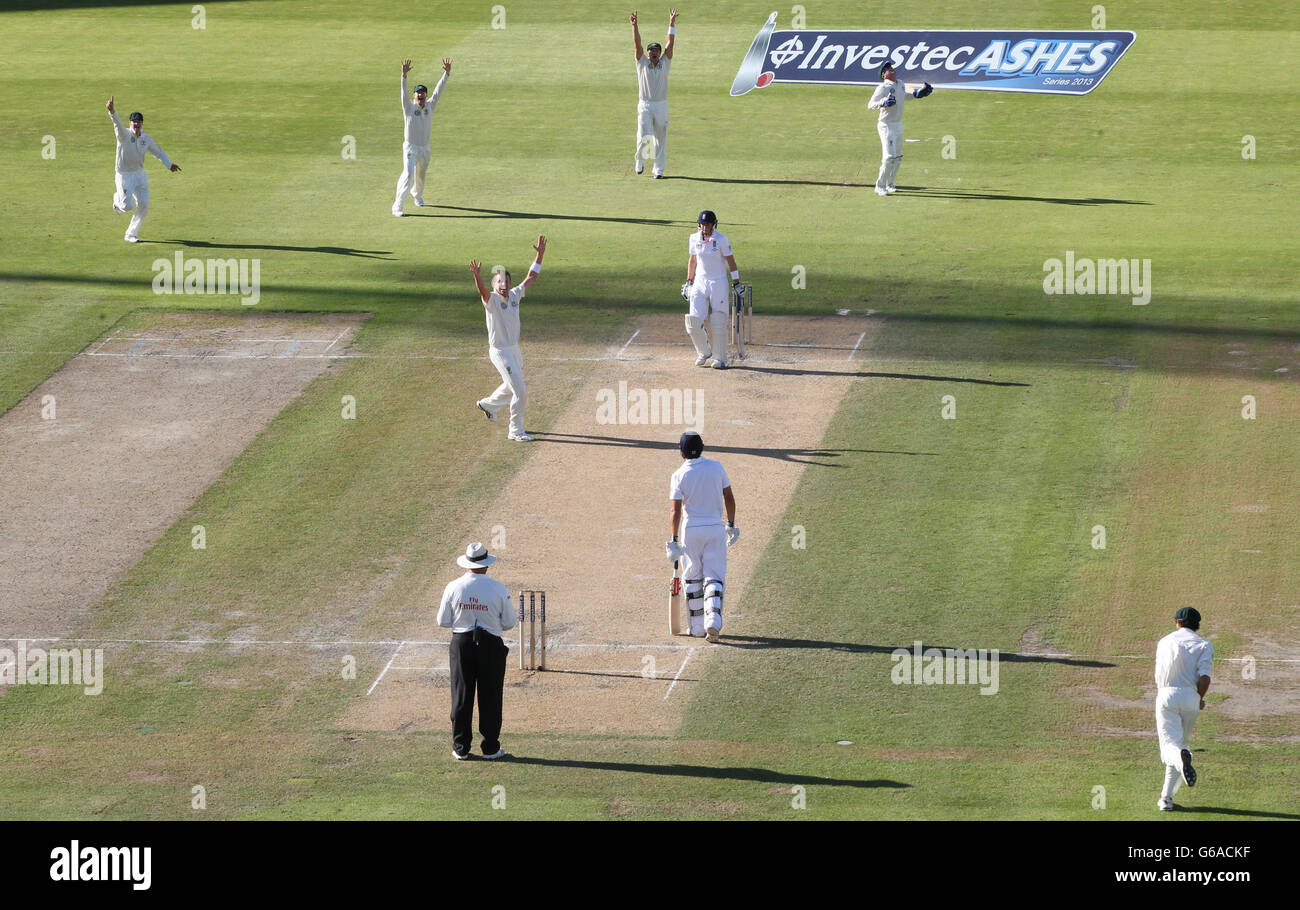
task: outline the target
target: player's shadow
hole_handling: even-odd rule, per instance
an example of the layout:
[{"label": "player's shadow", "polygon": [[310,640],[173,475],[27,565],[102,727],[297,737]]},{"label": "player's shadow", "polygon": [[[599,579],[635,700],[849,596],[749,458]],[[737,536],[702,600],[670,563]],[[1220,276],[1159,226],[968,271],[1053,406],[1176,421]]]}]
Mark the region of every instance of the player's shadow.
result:
[{"label": "player's shadow", "polygon": [[439,214],[427,212],[407,213],[407,217],[464,218],[493,219],[498,218],[536,220],[575,221],[606,223],[634,224],[656,226],[695,226],[695,222],[682,220],[605,216],[525,212],[445,205],[425,206],[425,208],[445,209],[470,214]]},{"label": "player's shadow", "polygon": [[899,185],[898,190],[905,191],[904,196],[916,196],[932,198],[965,199],[982,199],[1000,201],[1036,202],[1063,205],[1092,206],[1105,205],[1132,205],[1149,206],[1154,204],[1146,201],[1104,198],[1098,197],[1070,198],[1064,197],[1044,197],[1005,193]]},{"label": "player's shadow", "polygon": [[756,366],[739,360],[728,368],[732,370],[795,376],[845,376],[859,378],[876,378],[971,384],[1002,387],[1030,387],[1030,383],[934,375],[862,371],[814,370],[801,368]]},{"label": "player's shadow", "polygon": [[366,250],[337,246],[304,246],[257,244],[225,243],[184,239],[149,241],[144,242],[168,245],[182,245],[186,247],[204,249],[303,252],[318,253],[376,259],[394,259],[392,251],[376,250]]},{"label": "player's shadow", "polygon": [[[709,445],[708,450],[710,454],[743,454],[808,465],[838,467],[843,465],[815,459],[836,459],[848,454],[869,454],[923,456],[936,456],[941,453],[892,450],[851,449],[825,448],[801,449]],[[660,441],[596,435],[535,432],[538,441],[565,444],[651,449],[675,452],[679,450],[677,439]]]},{"label": "player's shadow", "polygon": [[744,767],[719,767],[683,764],[657,764],[566,759],[552,759],[529,756],[510,756],[509,761],[519,764],[655,775],[748,781],[759,783],[813,786],[832,786],[862,789],[881,788],[904,789],[913,786],[906,783],[884,779],[867,780],[827,778],[801,774],[791,774],[764,768]]},{"label": "player's shadow", "polygon": [[1187,806],[1175,803],[1175,815],[1183,813],[1219,814],[1223,815],[1256,818],[1279,819],[1295,820],[1300,818],[1299,814],[1207,806]]},{"label": "player's shadow", "polygon": [[[892,654],[900,649],[912,653],[915,643],[893,646],[803,639],[750,636],[728,634],[719,639],[719,644],[744,650],[783,649],[809,649],[871,654]],[[1112,668],[1118,665],[1102,661],[1076,658],[1065,655],[1038,655],[999,651],[998,662],[1017,663],[1047,663],[1090,668]],[[921,642],[922,653],[932,648],[947,652],[957,650],[967,650]]]}]

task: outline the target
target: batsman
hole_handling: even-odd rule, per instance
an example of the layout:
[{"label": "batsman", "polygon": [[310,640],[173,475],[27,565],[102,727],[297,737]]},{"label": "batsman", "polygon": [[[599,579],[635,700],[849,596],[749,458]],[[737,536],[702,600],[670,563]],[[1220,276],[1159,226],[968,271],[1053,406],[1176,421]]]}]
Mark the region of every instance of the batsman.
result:
[{"label": "batsman", "polygon": [[[679,449],[685,461],[673,474],[670,483],[671,539],[666,545],[666,554],[670,564],[682,559],[691,635],[716,643],[721,631],[728,548],[738,542],[739,530],[735,525],[736,505],[729,478],[720,462],[702,456],[704,444],[699,432],[687,431],[680,436]],[[722,516],[725,507],[725,526]]]}]

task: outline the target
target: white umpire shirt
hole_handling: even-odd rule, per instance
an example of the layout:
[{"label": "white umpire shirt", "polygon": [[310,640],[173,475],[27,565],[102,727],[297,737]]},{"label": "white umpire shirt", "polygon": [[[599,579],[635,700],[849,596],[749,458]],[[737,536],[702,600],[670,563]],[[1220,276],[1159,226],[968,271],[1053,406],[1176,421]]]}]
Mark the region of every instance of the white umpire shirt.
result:
[{"label": "white umpire shirt", "polygon": [[637,63],[637,75],[639,91],[639,100],[647,103],[666,102],[669,68],[671,61],[661,56],[658,65],[654,66],[650,64],[648,55],[644,55]]},{"label": "white umpire shirt", "polygon": [[725,280],[728,276],[726,257],[734,254],[727,236],[715,230],[707,240],[699,230],[691,235],[688,244],[689,254],[696,257],[696,266],[695,277],[710,280]]},{"label": "white umpire shirt", "polygon": [[142,130],[139,136],[135,135],[134,131],[125,126],[115,112],[109,112],[113,122],[117,140],[115,167],[118,173],[129,173],[143,170],[146,153],[151,153],[156,157],[170,170],[172,163],[153,138]]},{"label": "white umpire shirt", "polygon": [[450,74],[445,71],[432,93],[427,98],[422,108],[412,100],[408,88],[407,77],[404,73],[401,80],[401,101],[404,120],[404,142],[416,148],[427,148],[431,146],[431,132],[434,110]]},{"label": "white umpire shirt", "polygon": [[484,574],[466,573],[449,583],[444,590],[437,615],[439,627],[449,627],[455,632],[468,632],[477,627],[502,638],[504,631],[513,628],[518,621],[509,591],[504,585]]},{"label": "white umpire shirt", "polygon": [[[904,104],[907,93],[903,84],[897,81],[885,81],[878,86],[873,93],[868,105],[869,109],[879,109],[879,123],[894,124],[902,122]],[[882,107],[891,95],[897,103],[888,107]]]},{"label": "white umpire shirt", "polygon": [[488,302],[484,305],[489,338],[490,348],[503,349],[518,345],[520,337],[520,302],[525,295],[526,288],[521,284],[508,290],[506,298],[494,291],[490,292]]},{"label": "white umpire shirt", "polygon": [[670,483],[670,500],[682,500],[685,517],[685,525],[693,528],[721,525],[725,523],[723,515],[725,505],[722,491],[731,485],[728,476],[720,462],[704,457],[686,460],[673,474]]},{"label": "white umpire shirt", "polygon": [[1176,687],[1196,689],[1200,676],[1211,676],[1213,645],[1193,630],[1180,627],[1159,641],[1156,652],[1155,681],[1158,687],[1165,688]]}]

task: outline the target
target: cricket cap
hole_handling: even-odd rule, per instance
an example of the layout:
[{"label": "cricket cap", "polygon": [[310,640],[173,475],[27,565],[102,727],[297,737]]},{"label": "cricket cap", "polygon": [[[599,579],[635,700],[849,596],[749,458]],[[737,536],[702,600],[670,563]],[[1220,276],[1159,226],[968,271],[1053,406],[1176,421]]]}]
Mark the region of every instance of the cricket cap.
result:
[{"label": "cricket cap", "polygon": [[418,84],[414,87],[413,92],[416,93],[423,92],[427,94],[429,89],[423,84]]},{"label": "cricket cap", "polygon": [[692,459],[700,457],[703,451],[704,446],[702,438],[698,432],[692,431],[687,431],[681,434],[679,442],[679,449],[683,458]]},{"label": "cricket cap", "polygon": [[653,42],[647,46],[646,50],[662,50],[661,45],[657,42]]},{"label": "cricket cap", "polygon": [[879,75],[882,79],[886,71],[889,70],[895,69],[894,63],[887,61],[882,64],[879,70]]},{"label": "cricket cap", "polygon": [[132,112],[129,116],[128,120],[131,122],[143,122],[143,115],[139,112]]},{"label": "cricket cap", "polygon": [[1186,627],[1194,630],[1198,629],[1201,621],[1201,615],[1194,607],[1180,607],[1175,614],[1174,619],[1182,624]]}]

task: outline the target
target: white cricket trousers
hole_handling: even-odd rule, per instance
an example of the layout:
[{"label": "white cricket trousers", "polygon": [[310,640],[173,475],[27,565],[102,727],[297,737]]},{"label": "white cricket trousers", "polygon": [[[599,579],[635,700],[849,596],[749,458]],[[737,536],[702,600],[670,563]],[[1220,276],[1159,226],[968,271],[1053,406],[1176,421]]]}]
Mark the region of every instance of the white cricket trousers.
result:
[{"label": "white cricket trousers", "polygon": [[1195,689],[1184,687],[1158,688],[1156,700],[1156,721],[1161,760],[1166,766],[1182,767],[1181,750],[1190,748],[1191,734],[1199,715],[1200,696]]},{"label": "white cricket trousers", "polygon": [[[695,348],[698,356],[703,357],[712,355],[725,362],[728,352],[729,343],[728,308],[729,282],[722,279],[704,279],[697,276],[689,293],[689,310],[686,320],[687,333]],[[712,336],[712,345],[703,328],[707,322]]]},{"label": "white cricket trousers", "polygon": [[505,348],[489,348],[489,358],[500,374],[503,382],[489,398],[484,400],[485,407],[495,413],[509,404],[509,434],[514,435],[524,434],[524,411],[526,403],[526,390],[522,367],[522,353],[518,344]]},{"label": "white cricket trousers", "polygon": [[[638,121],[635,159],[638,163],[653,156],[654,163],[652,173],[656,175],[663,174],[666,164],[666,137],[669,119],[667,101],[651,102],[639,101],[638,106]],[[653,144],[653,149],[646,148]]]},{"label": "white cricket trousers", "polygon": [[707,627],[721,631],[723,620],[722,615],[727,561],[726,526],[720,525],[693,526],[688,522],[683,526],[681,542],[685,550],[683,569],[688,609],[705,608],[704,617],[690,616],[691,635],[702,638]]},{"label": "white cricket trousers", "polygon": [[880,189],[886,189],[895,185],[896,176],[900,166],[903,152],[904,136],[902,123],[892,123],[878,122],[878,130],[882,147],[882,161],[875,186]]},{"label": "white cricket trousers", "polygon": [[422,200],[427,169],[431,160],[431,146],[420,147],[403,143],[404,167],[398,179],[393,209],[395,213],[402,209],[405,194],[409,191],[414,198]]},{"label": "white cricket trousers", "polygon": [[147,173],[142,170],[123,173],[119,172],[115,174],[115,192],[113,203],[115,210],[121,213],[134,212],[123,239],[138,239],[140,228],[147,215],[150,194]]}]

